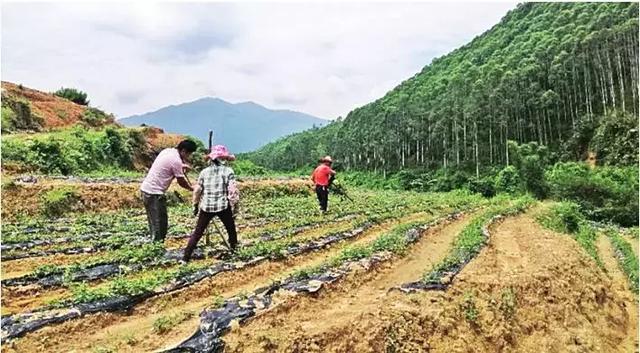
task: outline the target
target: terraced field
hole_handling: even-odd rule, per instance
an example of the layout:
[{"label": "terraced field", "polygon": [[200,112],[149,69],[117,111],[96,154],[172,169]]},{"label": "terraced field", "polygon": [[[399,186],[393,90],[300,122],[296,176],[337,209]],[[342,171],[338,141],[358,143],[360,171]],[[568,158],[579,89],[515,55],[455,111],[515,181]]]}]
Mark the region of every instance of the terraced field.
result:
[{"label": "terraced field", "polygon": [[238,221],[241,249],[233,255],[226,252],[213,232],[208,245],[202,241],[193,261],[187,265],[178,264],[188,233],[195,224],[188,206],[178,205],[170,208],[170,235],[163,247],[147,243],[145,215],[139,210],[95,214],[85,213],[51,221],[41,219],[3,224],[2,259],[2,344],[6,352],[143,352],[150,351],[199,352],[225,351],[234,352],[401,352],[534,351],[583,351],[630,352],[637,348],[637,291],[630,268],[637,263],[637,249],[632,247],[634,235],[627,230],[598,228],[594,244],[601,261],[595,261],[578,237],[553,231],[540,225],[538,214],[550,208],[527,197],[498,197],[487,199],[463,192],[440,194],[350,189],[351,200],[331,195],[329,214],[321,215],[309,190],[299,186],[284,188],[258,182],[245,189]]}]

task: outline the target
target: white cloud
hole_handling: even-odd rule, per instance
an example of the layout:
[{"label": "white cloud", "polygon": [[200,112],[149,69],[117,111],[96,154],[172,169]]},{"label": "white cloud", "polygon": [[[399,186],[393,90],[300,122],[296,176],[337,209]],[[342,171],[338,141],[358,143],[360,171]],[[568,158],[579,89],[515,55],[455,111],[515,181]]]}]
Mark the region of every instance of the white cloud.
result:
[{"label": "white cloud", "polygon": [[498,22],[516,3],[317,3],[145,3],[140,5],[120,3],[2,3],[2,79],[50,92],[62,86],[79,88],[88,92],[93,104],[122,117],[208,96],[216,96],[232,102],[252,100],[267,107],[296,110],[328,118],[334,118],[379,97],[402,81],[412,76],[435,57],[443,55],[464,44]]}]

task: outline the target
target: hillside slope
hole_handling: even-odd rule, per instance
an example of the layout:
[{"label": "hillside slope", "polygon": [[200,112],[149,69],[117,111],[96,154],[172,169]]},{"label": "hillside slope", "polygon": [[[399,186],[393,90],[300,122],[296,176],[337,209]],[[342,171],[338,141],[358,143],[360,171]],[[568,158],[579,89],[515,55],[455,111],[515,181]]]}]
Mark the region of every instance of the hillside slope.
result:
[{"label": "hillside slope", "polygon": [[177,145],[184,137],[177,134],[166,134],[160,128],[150,127],[133,129],[124,127],[116,122],[113,116],[93,107],[83,106],[52,94],[8,82],[2,82],[2,173],[15,173],[34,172],[46,174],[67,174],[102,172],[113,173],[115,168],[122,172],[141,171],[149,167],[161,149]]},{"label": "hillside slope", "polygon": [[[413,77],[405,81],[378,100],[350,112],[346,118],[314,133],[297,134],[266,146],[247,156],[258,164],[275,169],[294,169],[316,160],[320,151],[333,154],[347,169],[395,171],[404,168],[427,168],[450,167],[479,171],[484,168],[509,164],[507,141],[512,140],[521,143],[535,141],[570,159],[583,159],[588,150],[591,138],[604,117],[610,117],[614,125],[619,121],[625,121],[613,130],[628,131],[636,124],[628,125],[638,113],[638,3],[526,3],[509,12],[498,24],[469,43],[432,62]],[[628,138],[632,145],[638,130]],[[607,153],[606,147],[596,152]]]},{"label": "hillside slope", "polygon": [[206,143],[208,138],[208,130],[214,129],[216,143],[226,144],[233,152],[246,152],[257,148],[280,137],[316,126],[325,125],[327,121],[307,114],[285,110],[271,110],[252,102],[248,102],[233,104],[217,98],[203,98],[192,102],[166,107],[150,113],[123,118],[117,121],[127,126],[136,126],[143,124],[157,126],[169,132],[194,136]]},{"label": "hillside slope", "polygon": [[78,124],[83,124],[89,126],[115,125],[114,117],[94,108],[77,104],[69,100],[18,84],[2,81],[2,129],[4,133],[20,131],[45,131],[72,126]]}]

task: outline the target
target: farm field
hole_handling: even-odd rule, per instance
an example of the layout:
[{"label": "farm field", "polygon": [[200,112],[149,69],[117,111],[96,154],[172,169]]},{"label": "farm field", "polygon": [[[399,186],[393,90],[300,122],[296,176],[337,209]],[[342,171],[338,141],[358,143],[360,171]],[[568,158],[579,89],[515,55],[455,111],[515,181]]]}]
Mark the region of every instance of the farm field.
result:
[{"label": "farm field", "polygon": [[2,62],[0,144],[0,352],[174,353],[640,353],[639,177],[640,39],[639,2],[470,2],[463,5],[441,2],[320,2],[311,4],[203,1],[183,3],[152,2],[138,6],[92,2],[70,5],[55,1],[2,3]]},{"label": "farm field", "polygon": [[465,351],[470,344],[480,351],[498,351],[509,347],[524,352],[542,346],[552,351],[589,350],[628,352],[637,347],[637,294],[627,276],[620,255],[637,256],[629,230],[603,229],[592,243],[598,257],[594,258],[578,237],[551,230],[550,225],[556,203],[535,201],[527,196],[497,196],[489,199],[465,191],[426,193],[349,188],[350,200],[338,195],[331,196],[329,213],[321,215],[308,185],[297,181],[264,181],[246,184],[238,222],[241,249],[233,255],[226,252],[213,232],[210,245],[202,241],[191,263],[184,265],[177,263],[195,221],[188,207],[179,203],[170,208],[170,231],[164,247],[151,244],[145,239],[146,221],[142,208],[108,212],[78,212],[52,221],[36,218],[3,223],[2,262],[2,343],[7,352],[47,351],[54,352],[228,351],[233,352],[258,351]]}]

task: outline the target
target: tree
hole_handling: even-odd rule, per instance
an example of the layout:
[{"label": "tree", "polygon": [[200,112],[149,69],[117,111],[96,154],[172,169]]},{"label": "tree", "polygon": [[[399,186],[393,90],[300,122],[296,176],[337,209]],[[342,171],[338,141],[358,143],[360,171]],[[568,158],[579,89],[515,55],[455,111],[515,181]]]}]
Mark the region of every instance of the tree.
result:
[{"label": "tree", "polygon": [[54,95],[67,99],[77,104],[86,106],[89,105],[89,101],[85,92],[78,90],[74,88],[64,88],[64,87],[54,92]]}]

